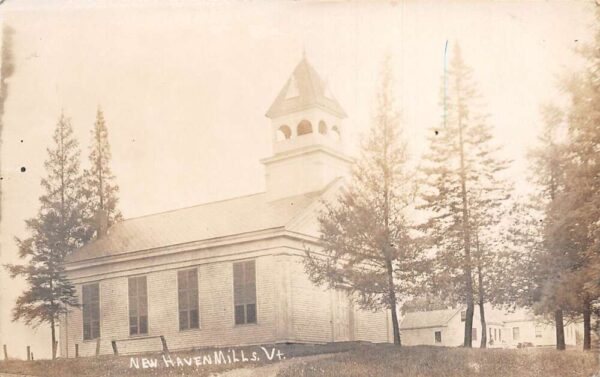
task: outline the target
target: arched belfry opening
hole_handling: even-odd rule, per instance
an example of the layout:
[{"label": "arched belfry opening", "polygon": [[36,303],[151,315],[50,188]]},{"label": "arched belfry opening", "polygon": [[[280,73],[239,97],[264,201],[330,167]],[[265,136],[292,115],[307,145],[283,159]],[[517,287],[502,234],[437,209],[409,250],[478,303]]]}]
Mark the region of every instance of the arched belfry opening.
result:
[{"label": "arched belfry opening", "polygon": [[286,125],[281,125],[277,131],[276,135],[276,139],[277,141],[281,141],[286,140],[291,138],[292,131],[291,131],[290,127]]},{"label": "arched belfry opening", "polygon": [[326,135],[327,133],[327,126],[326,124],[322,119],[319,123],[319,127],[318,129],[320,134]]},{"label": "arched belfry opening", "polygon": [[341,140],[341,134],[338,127],[334,125],[331,130],[332,131],[331,133],[333,138],[338,141]]},{"label": "arched belfry opening", "polygon": [[299,123],[297,127],[297,135],[300,136],[312,133],[313,131],[312,124],[307,120],[305,119],[300,122]]}]

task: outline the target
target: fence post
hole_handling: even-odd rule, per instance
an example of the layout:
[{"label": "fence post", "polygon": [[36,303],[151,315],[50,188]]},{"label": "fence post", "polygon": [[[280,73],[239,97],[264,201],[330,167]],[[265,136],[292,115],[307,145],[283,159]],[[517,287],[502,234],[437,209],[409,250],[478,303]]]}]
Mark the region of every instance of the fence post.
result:
[{"label": "fence post", "polygon": [[75,346],[75,358],[78,358],[79,356],[79,344],[76,343]]},{"label": "fence post", "polygon": [[30,361],[31,359],[30,351],[30,347],[29,344],[26,348],[27,356],[27,361]]},{"label": "fence post", "polygon": [[160,335],[161,343],[162,341],[163,352],[165,353],[169,353],[168,346],[167,348],[167,343],[165,337],[162,335]]},{"label": "fence post", "polygon": [[8,358],[7,345],[5,344],[3,345],[4,355],[4,360],[8,360]]},{"label": "fence post", "polygon": [[112,340],[111,342],[113,350],[114,355],[118,355],[118,351],[117,347],[116,340]]},{"label": "fence post", "polygon": [[99,356],[100,352],[100,338],[97,339],[96,347],[96,351],[95,355],[98,356]]}]

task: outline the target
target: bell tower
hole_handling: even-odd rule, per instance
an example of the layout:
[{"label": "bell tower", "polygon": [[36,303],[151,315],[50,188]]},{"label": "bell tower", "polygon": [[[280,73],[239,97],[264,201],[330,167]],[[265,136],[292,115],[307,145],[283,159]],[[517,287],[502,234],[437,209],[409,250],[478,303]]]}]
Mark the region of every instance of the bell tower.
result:
[{"label": "bell tower", "polygon": [[261,161],[266,166],[266,187],[268,197],[272,200],[320,190],[339,177],[349,175],[351,160],[344,154],[344,132],[343,121],[347,116],[344,110],[329,91],[327,86],[304,56],[301,60],[265,115],[271,120],[270,130],[272,137],[273,155]]}]

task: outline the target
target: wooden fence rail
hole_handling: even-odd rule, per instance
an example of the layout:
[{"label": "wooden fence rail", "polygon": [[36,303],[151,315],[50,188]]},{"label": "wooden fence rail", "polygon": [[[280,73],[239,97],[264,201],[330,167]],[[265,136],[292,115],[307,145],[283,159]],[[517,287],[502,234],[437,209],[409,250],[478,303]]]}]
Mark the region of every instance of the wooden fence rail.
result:
[{"label": "wooden fence rail", "polygon": [[136,338],[135,338],[112,340],[111,343],[114,355],[118,355],[119,354],[118,349],[117,342],[125,341],[140,340],[145,340],[149,339],[160,338],[162,347],[163,353],[169,353],[169,352],[166,339],[164,335],[160,335],[158,336],[151,336]]}]

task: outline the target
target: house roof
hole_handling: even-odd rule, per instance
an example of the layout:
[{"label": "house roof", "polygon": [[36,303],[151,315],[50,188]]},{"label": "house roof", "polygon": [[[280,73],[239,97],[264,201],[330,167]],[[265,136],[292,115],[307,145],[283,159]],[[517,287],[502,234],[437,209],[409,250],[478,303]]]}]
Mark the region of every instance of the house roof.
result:
[{"label": "house roof", "polygon": [[346,117],[347,115],[336,99],[328,92],[326,84],[310,64],[305,57],[303,57],[267,112],[265,116],[272,118],[313,107],[320,107],[330,111],[341,117]]},{"label": "house roof", "polygon": [[170,246],[269,229],[284,227],[289,224],[302,213],[336,182],[335,180],[323,190],[272,201],[267,200],[266,193],[262,193],[213,202],[180,209],[125,220],[114,225],[108,230],[108,234],[80,248],[68,257],[67,262],[74,262],[101,257]]},{"label": "house roof", "polygon": [[445,326],[451,318],[458,313],[462,309],[443,309],[445,310],[440,310],[417,312],[409,312],[404,317],[401,324],[401,329],[410,329],[419,328],[438,327]]},{"label": "house roof", "polygon": [[[401,329],[413,329],[445,326],[457,313],[467,309],[464,307],[460,307],[456,309],[450,309],[430,311],[411,312],[406,314],[403,319],[401,325]],[[535,321],[535,317],[532,312],[522,308],[511,312],[506,311],[493,308],[491,305],[487,304],[485,306],[486,321],[488,325],[504,325],[505,323],[526,321]]]}]

